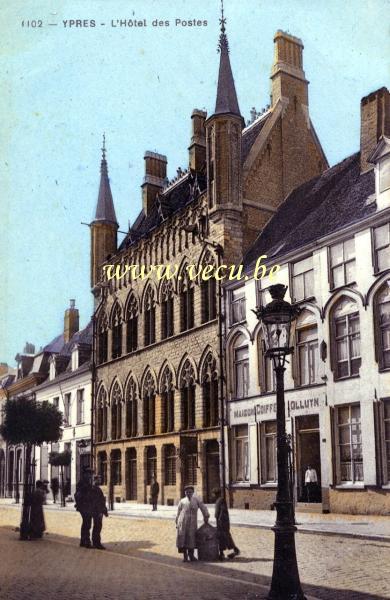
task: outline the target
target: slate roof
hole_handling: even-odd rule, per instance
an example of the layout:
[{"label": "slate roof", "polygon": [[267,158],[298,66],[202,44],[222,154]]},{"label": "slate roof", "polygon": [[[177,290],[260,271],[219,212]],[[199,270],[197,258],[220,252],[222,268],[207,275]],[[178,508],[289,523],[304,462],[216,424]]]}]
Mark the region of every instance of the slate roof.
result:
[{"label": "slate roof", "polygon": [[155,228],[167,218],[172,216],[196,199],[206,190],[206,178],[204,174],[200,174],[190,170],[179,182],[168,188],[159,195],[149,214],[147,216],[142,209],[133,225],[119,247],[119,251],[123,250],[147,235]]},{"label": "slate roof", "polygon": [[92,321],[90,321],[87,326],[83,329],[75,333],[72,337],[68,343],[64,343],[64,336],[65,335],[61,334],[55,338],[48,344],[43,348],[43,352],[48,353],[54,353],[59,354],[65,356],[70,356],[72,348],[75,343],[85,344],[92,345]]},{"label": "slate roof", "polygon": [[244,266],[251,269],[258,257],[263,254],[275,258],[304,246],[320,238],[363,219],[376,212],[376,203],[366,203],[367,198],[375,192],[375,182],[373,170],[360,174],[360,152],[349,157],[320,175],[295,189],[288,196],[257,238],[244,257]]},{"label": "slate roof", "polygon": [[42,383],[34,388],[34,392],[39,391],[48,387],[58,384],[58,382],[64,381],[89,370],[90,368],[90,362],[86,360],[83,364],[73,371],[67,369],[67,370],[61,373],[51,380],[47,380]]},{"label": "slate roof", "polygon": [[234,81],[229,56],[228,43],[223,24],[219,42],[220,60],[216,101],[214,114],[227,114],[225,113],[241,116],[236,93]]},{"label": "slate roof", "polygon": [[105,158],[105,154],[104,153],[101,162],[101,176],[96,211],[94,221],[100,221],[112,223],[118,225],[114,207],[113,199],[108,176],[107,162]]},{"label": "slate roof", "polygon": [[254,124],[243,131],[242,140],[242,163],[244,163],[258,135],[264,126],[268,119],[271,113],[268,113],[267,115],[260,119]]}]

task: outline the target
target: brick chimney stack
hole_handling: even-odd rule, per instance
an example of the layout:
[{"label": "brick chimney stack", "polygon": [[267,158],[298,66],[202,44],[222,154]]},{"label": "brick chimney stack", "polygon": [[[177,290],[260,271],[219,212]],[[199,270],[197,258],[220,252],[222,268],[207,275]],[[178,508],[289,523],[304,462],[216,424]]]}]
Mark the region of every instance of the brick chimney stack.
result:
[{"label": "brick chimney stack", "polygon": [[206,142],[205,121],[208,114],[202,110],[194,109],[191,116],[192,124],[192,128],[191,143],[189,147],[189,168],[199,172],[204,167],[206,159]]},{"label": "brick chimney stack", "polygon": [[157,194],[163,189],[167,182],[166,172],[167,162],[167,157],[163,155],[150,151],[146,151],[144,156],[145,164],[145,174],[143,183],[141,187],[142,191],[143,210],[146,215],[149,213],[153,205]]},{"label": "brick chimney stack", "polygon": [[376,146],[378,141],[382,135],[390,136],[390,93],[386,87],[383,87],[378,90],[361,99],[361,132],[360,136],[361,170],[363,172],[373,168],[372,164],[368,163],[367,159]]},{"label": "brick chimney stack", "polygon": [[308,105],[308,85],[303,68],[303,42],[298,38],[279,30],[275,33],[274,42],[274,59],[271,73],[272,89],[272,106],[275,106],[278,100],[284,98],[292,99],[295,97],[298,102],[306,106]]},{"label": "brick chimney stack", "polygon": [[64,320],[64,343],[69,342],[72,337],[75,333],[79,331],[79,312],[77,308],[75,308],[75,300],[71,298],[70,303],[70,307],[65,311]]}]

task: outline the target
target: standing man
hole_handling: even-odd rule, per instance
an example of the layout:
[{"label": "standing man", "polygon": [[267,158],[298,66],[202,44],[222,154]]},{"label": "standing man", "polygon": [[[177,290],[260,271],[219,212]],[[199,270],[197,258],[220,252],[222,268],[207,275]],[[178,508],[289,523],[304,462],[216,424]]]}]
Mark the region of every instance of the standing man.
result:
[{"label": "standing man", "polygon": [[305,483],[307,495],[307,500],[310,504],[310,502],[314,502],[317,489],[318,480],[316,470],[309,465],[308,464],[305,474]]},{"label": "standing man", "polygon": [[99,477],[95,475],[94,479],[94,483],[92,489],[92,516],[93,520],[92,541],[93,547],[97,549],[104,550],[105,548],[101,542],[101,535],[103,515],[108,517],[108,511],[106,505],[105,497],[102,491],[99,486]]},{"label": "standing man", "polygon": [[152,511],[156,511],[157,509],[158,498],[159,492],[159,484],[156,478],[155,474],[152,478],[151,486],[150,489],[151,499],[152,507],[153,505]]},{"label": "standing man", "polygon": [[197,561],[194,555],[194,550],[196,546],[196,540],[197,520],[198,508],[202,512],[205,524],[207,524],[209,519],[209,513],[207,508],[200,499],[194,495],[194,487],[191,485],[184,488],[185,497],[181,499],[178,505],[176,520],[177,536],[176,543],[179,553],[183,553],[183,562],[193,561]]},{"label": "standing man", "polygon": [[82,519],[80,542],[81,547],[91,548],[90,532],[92,520],[92,482],[91,484],[92,469],[84,468],[81,479],[76,486],[75,499],[75,507],[78,512],[80,512]]}]

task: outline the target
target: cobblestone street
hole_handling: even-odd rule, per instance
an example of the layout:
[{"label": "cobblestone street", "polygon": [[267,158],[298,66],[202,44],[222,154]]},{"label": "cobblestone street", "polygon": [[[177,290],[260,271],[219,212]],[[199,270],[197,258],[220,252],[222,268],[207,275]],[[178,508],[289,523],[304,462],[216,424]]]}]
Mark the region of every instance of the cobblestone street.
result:
[{"label": "cobblestone street", "polygon": [[[171,521],[110,515],[104,522],[103,541],[107,548],[106,552],[79,548],[78,543],[80,517],[76,512],[53,510],[46,510],[47,533],[42,541],[20,542],[15,528],[19,523],[20,513],[18,508],[2,506],[0,510],[0,598],[6,600],[37,600],[44,597],[50,600],[165,600],[185,597],[203,600],[255,600],[266,596],[272,570],[273,533],[267,530],[235,526],[232,531],[236,542],[242,553],[238,559],[221,563],[202,563],[183,565],[175,547],[175,526]],[[362,600],[390,598],[390,542],[311,533],[297,535],[298,558],[302,583],[307,596],[327,600]]]}]

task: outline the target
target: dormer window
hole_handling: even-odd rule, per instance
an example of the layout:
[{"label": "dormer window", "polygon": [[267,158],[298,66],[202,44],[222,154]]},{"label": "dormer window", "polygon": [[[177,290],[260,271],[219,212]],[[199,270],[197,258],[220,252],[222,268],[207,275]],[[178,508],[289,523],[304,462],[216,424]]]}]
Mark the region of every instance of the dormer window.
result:
[{"label": "dormer window", "polygon": [[374,150],[368,158],[369,163],[374,164],[375,170],[375,185],[377,209],[379,211],[390,207],[390,137],[382,136]]},{"label": "dormer window", "polygon": [[380,193],[384,192],[390,188],[390,160],[388,156],[386,159],[379,163],[379,191]]}]

